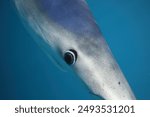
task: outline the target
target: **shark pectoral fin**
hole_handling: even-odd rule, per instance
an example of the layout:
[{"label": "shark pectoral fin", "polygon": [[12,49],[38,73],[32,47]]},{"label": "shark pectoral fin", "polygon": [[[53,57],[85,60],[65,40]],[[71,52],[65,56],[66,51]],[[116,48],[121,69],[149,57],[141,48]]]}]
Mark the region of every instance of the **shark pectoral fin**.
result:
[{"label": "shark pectoral fin", "polygon": [[[38,45],[38,47],[39,45],[41,49],[42,48],[48,57],[52,62],[53,63],[57,66],[56,67],[60,69],[61,71],[66,72],[67,72],[67,68],[65,68],[65,62],[63,63],[64,62],[60,59],[60,60],[57,59],[61,58],[58,54],[57,56],[57,53],[53,46],[52,46],[50,42],[44,40],[45,36],[44,38],[44,35],[38,26],[39,25],[35,25],[32,21],[32,24],[28,24],[28,23],[24,18],[23,16],[21,17],[23,21],[22,24],[23,24],[25,28],[32,37],[30,38],[34,38],[33,39]],[[35,31],[37,32],[35,33],[33,29],[37,29]],[[32,28],[29,28],[30,25]],[[43,36],[38,35],[40,34]]]},{"label": "shark pectoral fin", "polygon": [[65,61],[64,63],[62,59],[60,58],[63,58],[59,56],[61,55],[58,55],[56,51],[52,45],[44,40],[36,34],[31,34],[34,35],[33,38],[35,41],[40,47],[43,51],[48,57],[51,61],[53,63],[54,63],[57,68],[64,72],[67,72],[67,67],[65,67]]},{"label": "shark pectoral fin", "polygon": [[67,72],[67,68],[66,70],[63,64],[65,63],[59,62],[62,60],[57,60],[59,59],[54,56],[49,55],[51,54],[47,54],[52,63],[59,69],[64,72]]},{"label": "shark pectoral fin", "polygon": [[62,58],[61,60],[62,56],[61,58],[57,53],[55,49],[48,44],[44,42],[39,44],[43,47],[42,48],[48,57],[55,66],[59,69],[64,72],[67,72],[67,67],[65,67],[65,62],[63,62]]}]

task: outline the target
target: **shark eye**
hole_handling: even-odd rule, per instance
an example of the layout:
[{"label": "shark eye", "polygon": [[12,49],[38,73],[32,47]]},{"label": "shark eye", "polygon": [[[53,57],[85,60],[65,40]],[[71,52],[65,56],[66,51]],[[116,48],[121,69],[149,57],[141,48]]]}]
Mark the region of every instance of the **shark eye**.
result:
[{"label": "shark eye", "polygon": [[75,64],[75,63],[77,59],[77,52],[75,50],[71,49],[67,51],[64,53],[64,58],[65,62],[69,65],[71,65]]}]

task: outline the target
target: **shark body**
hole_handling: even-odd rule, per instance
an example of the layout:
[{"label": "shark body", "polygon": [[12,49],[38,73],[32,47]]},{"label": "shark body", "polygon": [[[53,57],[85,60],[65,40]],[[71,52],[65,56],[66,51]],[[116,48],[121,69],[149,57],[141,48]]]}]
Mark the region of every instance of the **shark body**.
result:
[{"label": "shark body", "polygon": [[[84,81],[94,94],[101,96],[105,99],[120,99],[118,100],[127,99],[136,99],[129,85],[117,63],[114,58],[94,19],[85,0],[14,0],[18,10],[20,14],[23,18],[29,25],[41,38],[48,46],[50,48],[56,52],[59,56],[64,61],[64,55],[67,56],[65,60],[69,62],[72,58],[71,57],[76,57],[76,59],[72,65],[69,65],[70,68],[74,70],[77,75]],[[65,53],[71,51],[67,54]],[[48,55],[51,53],[47,53]]]}]

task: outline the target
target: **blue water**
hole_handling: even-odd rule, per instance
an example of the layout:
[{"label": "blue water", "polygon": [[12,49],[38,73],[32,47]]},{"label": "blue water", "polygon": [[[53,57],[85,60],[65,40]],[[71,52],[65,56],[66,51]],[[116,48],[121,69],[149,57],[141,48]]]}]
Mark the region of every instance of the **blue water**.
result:
[{"label": "blue water", "polygon": [[[14,5],[12,4],[12,0],[0,0],[0,99],[100,99],[98,96],[92,95],[84,83],[76,76],[70,71],[68,72],[63,72],[56,67],[48,58],[39,46],[38,46],[24,27],[17,14]],[[120,66],[133,90],[137,99],[150,99],[150,0],[87,0],[91,10],[103,34]]]}]

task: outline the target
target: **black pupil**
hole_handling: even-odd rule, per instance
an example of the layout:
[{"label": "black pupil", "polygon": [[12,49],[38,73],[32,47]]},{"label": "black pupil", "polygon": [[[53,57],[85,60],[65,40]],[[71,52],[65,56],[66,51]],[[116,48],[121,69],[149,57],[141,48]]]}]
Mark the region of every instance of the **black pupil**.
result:
[{"label": "black pupil", "polygon": [[74,58],[72,54],[68,52],[66,53],[65,54],[64,59],[66,62],[66,63],[70,65],[73,64],[74,60]]}]

